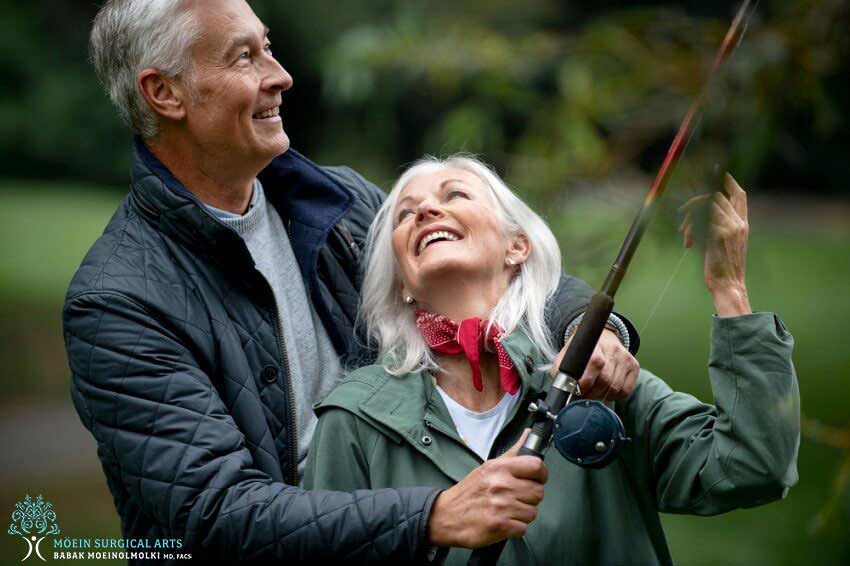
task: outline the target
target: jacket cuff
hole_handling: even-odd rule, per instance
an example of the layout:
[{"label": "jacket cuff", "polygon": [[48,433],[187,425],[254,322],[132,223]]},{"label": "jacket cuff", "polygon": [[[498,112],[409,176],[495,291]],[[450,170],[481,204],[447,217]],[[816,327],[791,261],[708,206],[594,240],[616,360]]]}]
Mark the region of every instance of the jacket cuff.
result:
[{"label": "jacket cuff", "polygon": [[[630,321],[625,317],[613,311],[609,316],[606,326],[615,332],[623,345],[632,355],[636,354],[640,343],[639,334]],[[571,320],[564,333],[564,344],[569,339],[578,327],[584,315],[584,312]]]},{"label": "jacket cuff", "polygon": [[634,356],[637,354],[640,344],[640,336],[637,330],[631,321],[626,317],[617,311],[613,311],[613,313],[622,322],[625,327],[629,337],[629,344],[627,348],[630,353]]},{"label": "jacket cuff", "polygon": [[427,498],[424,505],[419,526],[419,543],[416,555],[417,562],[427,564],[442,564],[446,557],[449,549],[445,549],[431,544],[428,538],[428,528],[432,509],[437,497],[444,490],[434,490]]}]

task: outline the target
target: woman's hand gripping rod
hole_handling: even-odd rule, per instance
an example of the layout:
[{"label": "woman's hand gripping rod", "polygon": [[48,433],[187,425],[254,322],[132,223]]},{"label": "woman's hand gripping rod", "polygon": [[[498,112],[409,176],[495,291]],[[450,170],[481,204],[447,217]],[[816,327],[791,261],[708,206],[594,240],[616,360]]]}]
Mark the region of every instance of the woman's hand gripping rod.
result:
[{"label": "woman's hand gripping rod", "polygon": [[[555,416],[568,404],[578,389],[578,379],[582,376],[613,309],[614,302],[611,297],[603,293],[597,293],[592,299],[579,327],[559,366],[559,370],[544,400],[530,406],[535,415],[532,428],[518,455],[532,455],[543,459],[547,448],[551,442]],[[468,562],[469,566],[495,565],[506,543],[504,540],[473,551]]]}]

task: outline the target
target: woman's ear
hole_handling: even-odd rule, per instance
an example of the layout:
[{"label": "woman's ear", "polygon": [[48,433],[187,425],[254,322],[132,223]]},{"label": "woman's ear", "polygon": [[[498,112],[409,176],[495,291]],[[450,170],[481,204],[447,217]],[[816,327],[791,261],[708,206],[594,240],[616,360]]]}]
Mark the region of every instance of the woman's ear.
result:
[{"label": "woman's ear", "polygon": [[399,284],[399,289],[402,300],[404,303],[409,305],[414,303],[415,299],[410,293],[406,287],[403,282]]},{"label": "woman's ear", "polygon": [[149,68],[140,72],[137,78],[139,89],[154,112],[163,117],[173,120],[181,120],[186,117],[185,99],[185,92],[172,81],[162,75],[159,71]]},{"label": "woman's ear", "polygon": [[505,263],[512,266],[521,264],[526,261],[531,252],[531,244],[526,234],[521,232],[513,235],[506,250]]}]

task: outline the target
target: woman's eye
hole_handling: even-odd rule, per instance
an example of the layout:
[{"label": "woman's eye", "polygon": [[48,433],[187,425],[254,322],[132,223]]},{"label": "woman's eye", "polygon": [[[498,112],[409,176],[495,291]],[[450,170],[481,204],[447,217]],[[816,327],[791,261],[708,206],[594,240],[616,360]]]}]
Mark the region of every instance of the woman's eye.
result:
[{"label": "woman's eye", "polygon": [[399,223],[400,223],[409,216],[413,213],[411,209],[405,209],[400,212],[399,213],[397,219]]},{"label": "woman's eye", "polygon": [[264,51],[270,54],[272,53],[271,43],[266,43],[263,48],[264,48]]},{"label": "woman's eye", "polygon": [[459,197],[462,198],[468,198],[468,196],[465,192],[454,190],[456,191],[451,191],[447,196],[447,200],[452,200]]},{"label": "woman's eye", "polygon": [[241,60],[246,60],[250,58],[250,51],[246,51],[248,50],[241,52],[238,58]]}]

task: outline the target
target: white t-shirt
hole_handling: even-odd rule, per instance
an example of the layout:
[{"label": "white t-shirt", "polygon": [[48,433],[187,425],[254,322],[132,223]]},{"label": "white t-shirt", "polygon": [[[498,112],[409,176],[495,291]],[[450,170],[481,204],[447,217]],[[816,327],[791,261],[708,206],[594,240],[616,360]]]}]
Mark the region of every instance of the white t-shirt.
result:
[{"label": "white t-shirt", "polygon": [[453,399],[435,383],[435,387],[442,397],[462,440],[484,460],[488,459],[492,445],[507,419],[511,410],[519,398],[519,392],[513,394],[505,393],[497,405],[490,409],[481,413],[473,411],[459,404]]}]

